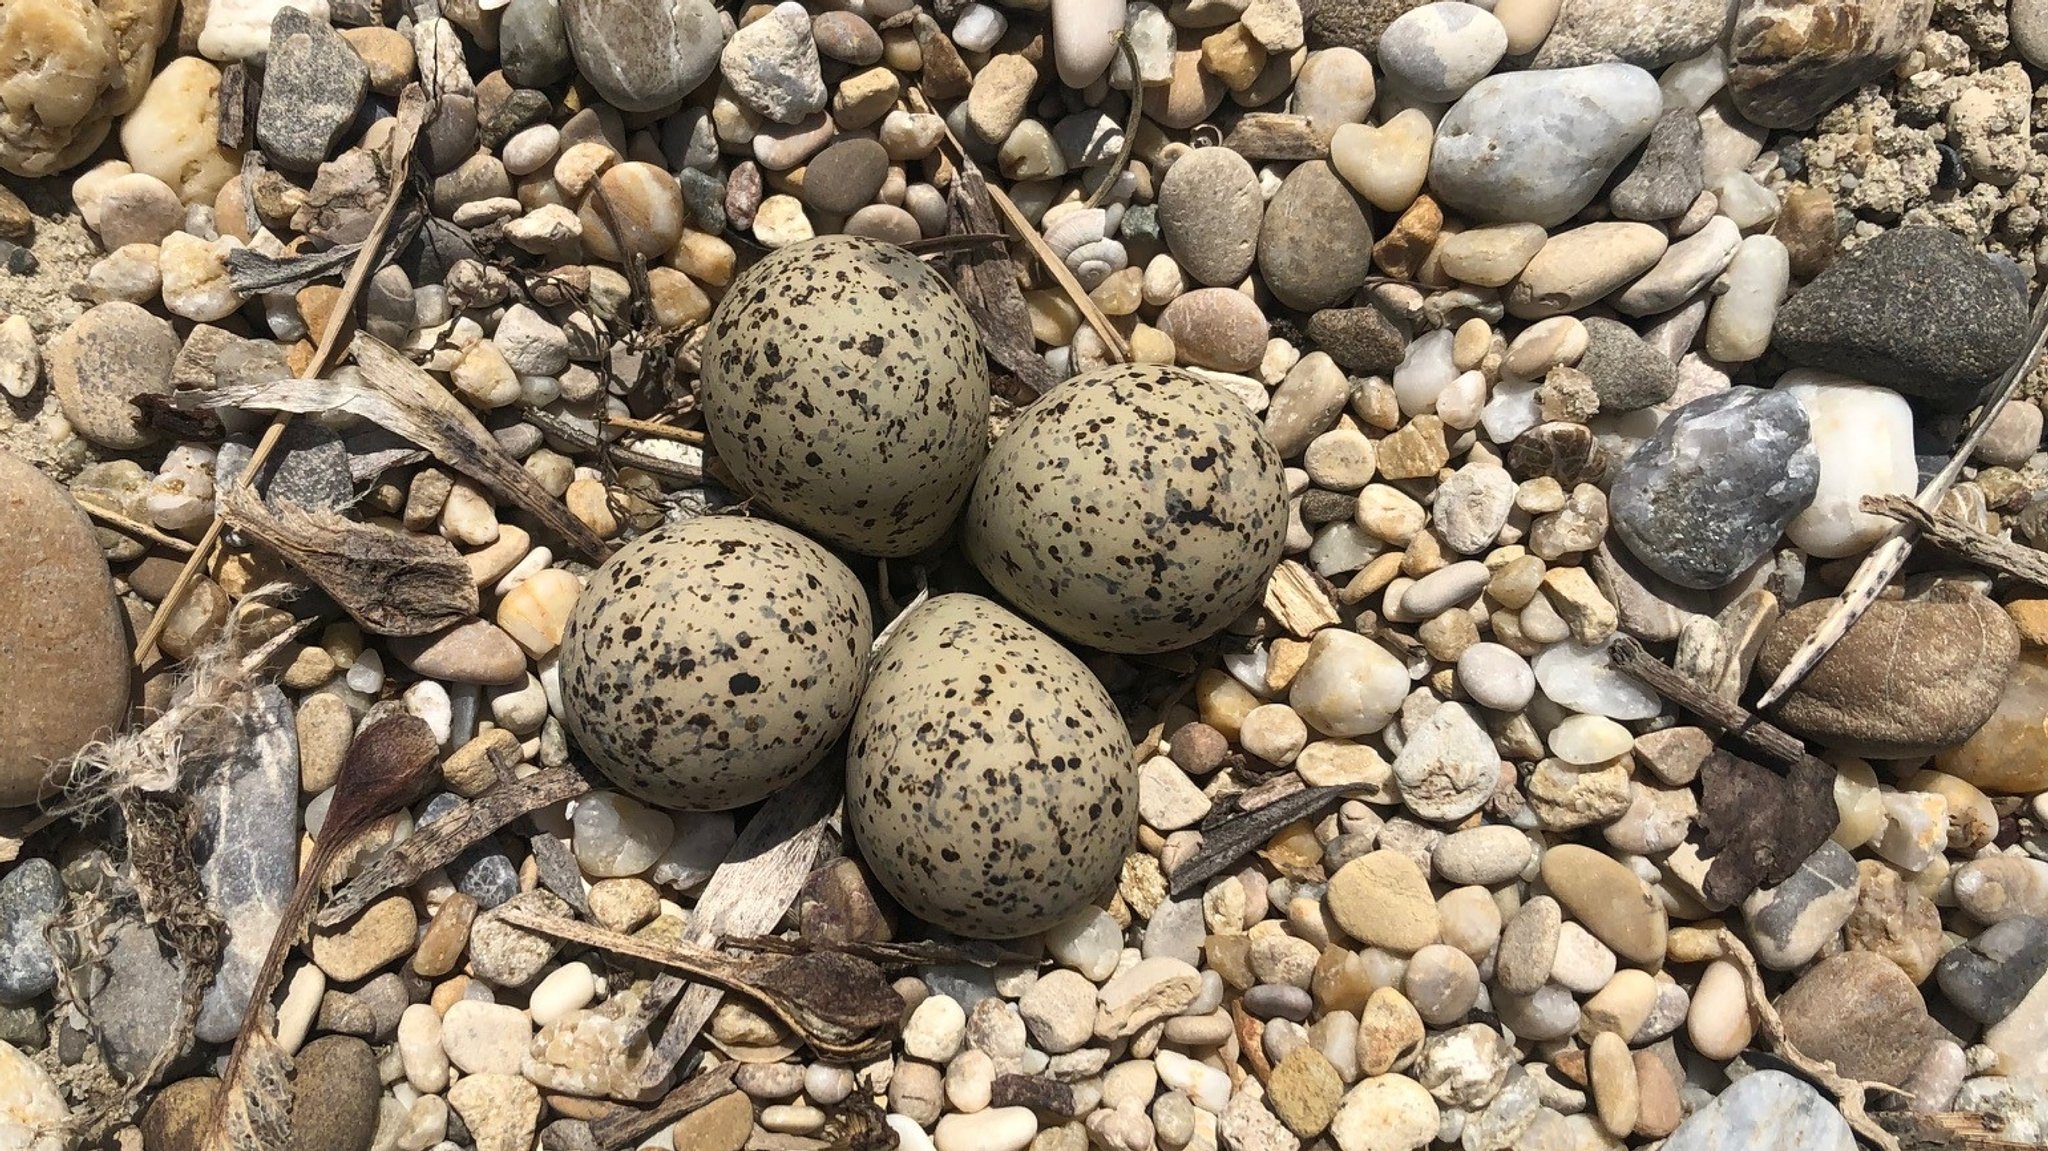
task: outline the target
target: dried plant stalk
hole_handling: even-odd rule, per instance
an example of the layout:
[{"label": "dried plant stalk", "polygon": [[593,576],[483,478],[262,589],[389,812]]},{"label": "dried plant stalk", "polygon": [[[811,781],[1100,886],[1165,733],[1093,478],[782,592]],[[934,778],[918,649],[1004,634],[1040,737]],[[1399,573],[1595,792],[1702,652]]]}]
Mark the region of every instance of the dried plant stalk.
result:
[{"label": "dried plant stalk", "polygon": [[267,1033],[268,1004],[288,956],[303,931],[331,865],[380,819],[411,802],[438,756],[438,744],[426,722],[410,715],[393,715],[370,725],[356,737],[338,773],[332,802],[314,852],[301,871],[255,981],[243,1019],[221,1079],[220,1090],[197,1143],[202,1151],[273,1151],[288,1144],[292,1092],[290,1060]]},{"label": "dried plant stalk", "polygon": [[469,567],[451,543],[436,535],[400,531],[353,521],[331,511],[306,509],[285,502],[272,511],[251,489],[235,485],[220,494],[220,512],[227,523],[264,543],[314,582],[368,632],[403,637],[429,634],[476,616],[481,604]]},{"label": "dried plant stalk", "polygon": [[2048,553],[1995,536],[1972,527],[1950,516],[1933,513],[1916,503],[1897,496],[1866,497],[1862,501],[1862,510],[1913,524],[1927,541],[1939,549],[1981,566],[1988,567],[2037,587],[2048,587]]}]

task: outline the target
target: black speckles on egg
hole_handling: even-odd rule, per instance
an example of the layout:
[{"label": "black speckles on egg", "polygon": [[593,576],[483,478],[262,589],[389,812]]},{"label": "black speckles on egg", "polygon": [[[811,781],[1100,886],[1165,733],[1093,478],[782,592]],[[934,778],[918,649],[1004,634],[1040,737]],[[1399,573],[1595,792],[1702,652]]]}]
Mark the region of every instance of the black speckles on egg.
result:
[{"label": "black speckles on egg", "polygon": [[902,618],[876,666],[848,734],[846,811],[853,836],[878,879],[907,909],[934,924],[964,936],[998,939],[1032,934],[1065,918],[1112,886],[1135,831],[1137,783],[1127,729],[1108,693],[1075,655],[1019,617],[987,599],[957,593],[928,600]]},{"label": "black speckles on egg", "polygon": [[1287,500],[1283,463],[1247,408],[1226,390],[1175,368],[1127,363],[1100,369],[1062,383],[1025,409],[989,453],[962,520],[961,545],[980,572],[1004,597],[1050,629],[1076,642],[1119,653],[1152,653],[1185,646],[1214,634],[1257,604],[1285,543]]},{"label": "black speckles on egg", "polygon": [[594,573],[566,628],[559,670],[567,729],[579,748],[619,789],[658,806],[687,810],[724,810],[756,801],[796,779],[818,762],[846,729],[861,690],[874,627],[867,598],[856,578],[835,556],[791,528],[760,520],[707,515],[635,540]]},{"label": "black speckles on egg", "polygon": [[904,557],[938,544],[957,517],[986,451],[989,381],[975,323],[946,282],[908,250],[870,240],[837,234],[778,249],[739,277],[713,315],[702,359],[701,394],[707,429],[720,458],[744,488],[783,518],[823,540],[869,555]]}]

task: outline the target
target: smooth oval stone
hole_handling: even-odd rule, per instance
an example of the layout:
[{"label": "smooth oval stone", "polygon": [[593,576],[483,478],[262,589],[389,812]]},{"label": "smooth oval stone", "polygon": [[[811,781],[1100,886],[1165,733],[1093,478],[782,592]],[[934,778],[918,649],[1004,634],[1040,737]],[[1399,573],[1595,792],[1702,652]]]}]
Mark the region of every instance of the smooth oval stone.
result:
[{"label": "smooth oval stone", "polygon": [[501,13],[499,31],[500,57],[505,78],[518,87],[540,89],[567,77],[574,68],[560,0],[510,0]]},{"label": "smooth oval stone", "polygon": [[1791,519],[1807,507],[1818,488],[1820,469],[1804,408],[1787,394],[1737,386],[1681,406],[1620,466],[1608,499],[1612,522],[1631,553],[1659,575],[1690,588],[1717,588],[1728,584],[1770,552]]},{"label": "smooth oval stone", "polygon": [[1202,288],[1184,294],[1171,301],[1161,312],[1157,327],[1171,337],[1182,362],[1228,372],[1247,372],[1258,365],[1268,338],[1267,321],[1252,298],[1228,288]]},{"label": "smooth oval stone", "polygon": [[[2002,609],[1964,584],[1944,583],[1919,599],[1876,601],[1815,668],[1775,708],[1776,721],[1796,733],[1850,754],[1882,758],[1918,757],[1961,744],[1989,720],[2017,666],[2020,648],[2019,632]],[[1757,661],[1760,674],[1774,678],[1834,606],[1825,598],[1788,611],[1767,636]]]},{"label": "smooth oval stone", "polygon": [[1798,1049],[1818,1059],[1832,1061],[1843,1076],[1898,1085],[1912,1073],[1929,1045],[1948,1034],[1929,1015],[1918,987],[1894,962],[1872,952],[1851,950],[1830,957],[1809,968],[1776,1002],[1788,1038]]},{"label": "smooth oval stone", "polygon": [[1532,222],[1549,228],[1565,221],[1589,204],[1618,164],[1647,139],[1662,110],[1662,95],[1653,76],[1634,65],[1611,63],[1551,71],[1504,73],[1479,81],[1446,114],[1438,126],[1429,172],[1429,185],[1447,206],[1486,222]]},{"label": "smooth oval stone", "polygon": [[1764,1070],[1743,1077],[1679,1125],[1663,1143],[1664,1151],[1748,1151],[1763,1147],[1796,1148],[1800,1151],[1855,1151],[1856,1143],[1849,1127],[1835,1106],[1807,1084],[1783,1072]]},{"label": "smooth oval stone", "polygon": [[1117,52],[1117,34],[1126,26],[1127,0],[1052,0],[1051,15],[1054,54],[1061,81],[1070,88],[1081,89],[1088,87],[1108,69]]},{"label": "smooth oval stone", "polygon": [[171,369],[181,345],[170,323],[129,302],[115,301],[94,306],[45,347],[45,362],[51,385],[66,417],[80,436],[100,446],[124,452],[154,443],[158,437],[132,399],[143,394],[168,395],[171,390]]},{"label": "smooth oval stone", "polygon": [[1655,225],[1602,220],[1552,235],[1507,290],[1508,313],[1524,319],[1538,319],[1580,310],[1652,268],[1667,251],[1667,236]]},{"label": "smooth oval stone", "polygon": [[18,687],[0,713],[0,808],[31,804],[43,793],[48,764],[68,758],[88,742],[121,729],[131,695],[126,623],[92,525],[67,492],[22,458],[0,450],[0,588],[0,664]]},{"label": "smooth oval stone", "polygon": [[1669,246],[1651,269],[1615,296],[1612,304],[1618,311],[1635,316],[1652,315],[1672,310],[1703,292],[1729,265],[1742,241],[1741,228],[1726,216],[1715,216],[1699,231]]},{"label": "smooth oval stone", "polygon": [[1935,978],[1943,993],[1963,1012],[1980,1023],[1993,1024],[2010,1014],[2044,974],[2048,974],[2048,922],[2033,916],[2020,916],[1992,925],[1964,945],[1950,950],[1935,967]]},{"label": "smooth oval stone", "polygon": [[1258,247],[1264,200],[1256,172],[1243,155],[1222,146],[1194,150],[1178,159],[1161,180],[1158,196],[1158,224],[1173,258],[1186,273],[1202,284],[1224,288],[1239,283],[1251,269]]},{"label": "smooth oval stone", "polygon": [[1302,162],[1289,174],[1273,198],[1260,232],[1258,262],[1273,296],[1292,309],[1311,311],[1341,303],[1362,285],[1370,265],[1373,239],[1369,222],[1359,200],[1325,161]]},{"label": "smooth oval stone", "polygon": [[725,40],[718,13],[708,0],[565,0],[562,10],[569,46],[581,73],[607,102],[626,112],[653,111],[675,103],[705,80],[716,67]]},{"label": "smooth oval stone", "polygon": [[1507,49],[1508,31],[1491,12],[1470,3],[1446,2],[1425,5],[1398,16],[1380,37],[1379,59],[1386,78],[1399,90],[1423,102],[1442,103],[1456,100],[1493,69]]}]

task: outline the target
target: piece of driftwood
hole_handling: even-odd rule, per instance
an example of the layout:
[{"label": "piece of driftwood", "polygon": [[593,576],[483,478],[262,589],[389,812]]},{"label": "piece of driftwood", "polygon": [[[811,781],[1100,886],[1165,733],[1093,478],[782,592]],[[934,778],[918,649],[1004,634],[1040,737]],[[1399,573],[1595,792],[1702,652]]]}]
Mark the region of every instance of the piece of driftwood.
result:
[{"label": "piece of driftwood", "polygon": [[320,912],[315,923],[324,927],[340,924],[390,891],[409,885],[436,868],[442,866],[524,814],[585,793],[590,786],[572,767],[546,769],[520,780],[499,783],[475,799],[461,804],[424,826],[389,851],[341,889]]},{"label": "piece of driftwood", "polygon": [[1264,606],[1269,615],[1292,635],[1309,639],[1316,631],[1342,623],[1337,605],[1326,582],[1298,561],[1285,559],[1269,577],[1264,594]]},{"label": "piece of driftwood", "polygon": [[2021,1143],[2004,1138],[2005,1128],[2002,1119],[1988,1113],[1959,1111],[1947,1112],[1881,1111],[1876,1114],[1875,1120],[1899,1140],[1901,1151],[2039,1151],[2040,1144],[2032,1141]]},{"label": "piece of driftwood", "polygon": [[1866,1095],[1870,1090],[1892,1091],[1887,1084],[1850,1079],[1839,1074],[1831,1061],[1816,1059],[1799,1050],[1788,1038],[1783,1022],[1773,1004],[1757,964],[1747,945],[1732,931],[1724,927],[1714,934],[1723,956],[1741,972],[1745,991],[1758,1032],[1769,1041],[1775,1054],[1837,1099],[1841,1113],[1855,1133],[1880,1151],[1900,1151],[1899,1142],[1866,1110]]},{"label": "piece of driftwood", "polygon": [[858,1064],[888,1053],[905,1006],[877,965],[841,951],[815,951],[792,955],[759,954],[739,957],[691,944],[652,941],[515,905],[506,905],[495,913],[511,926],[609,953],[670,968],[692,978],[711,982],[757,1001],[826,1059]]},{"label": "piece of driftwood", "polygon": [[1177,898],[1224,871],[1266,843],[1281,828],[1315,814],[1343,796],[1348,789],[1338,786],[1307,788],[1284,795],[1261,807],[1241,812],[1203,830],[1202,846],[1169,876],[1168,894]]},{"label": "piece of driftwood", "polygon": [[[756,812],[700,894],[686,938],[695,945],[709,946],[725,935],[755,935],[771,931],[795,901],[823,843],[827,822],[837,807],[841,792],[841,771],[829,760]],[[710,1018],[724,994],[718,985],[689,985],[675,974],[665,973],[652,981],[634,1020],[638,1030],[650,1030],[655,1019],[672,1003],[676,1005],[658,1042],[653,1045],[643,1069],[642,1086],[651,1089],[666,1081]]]},{"label": "piece of driftwood", "polygon": [[1912,524],[1924,539],[1943,551],[1980,566],[1987,567],[2037,587],[2048,587],[2048,553],[1984,532],[1949,516],[1931,512],[1917,504],[1898,496],[1865,496],[1861,502],[1862,511]]},{"label": "piece of driftwood", "polygon": [[1732,739],[1786,767],[1809,761],[1826,768],[1809,754],[1801,741],[1738,704],[1724,699],[1689,680],[1653,656],[1631,637],[1617,636],[1609,650],[1610,663],[1674,703],[1725,732]]},{"label": "piece of driftwood", "polygon": [[[332,365],[343,332],[351,327],[355,303],[376,266],[406,188],[412,152],[425,119],[427,99],[419,84],[408,84],[401,95],[390,143],[392,162],[388,195],[331,309],[328,324],[300,378],[317,378]],[[210,563],[226,526],[219,510],[173,582],[131,654],[131,661],[139,666],[173,618],[192,581]],[[265,430],[235,483],[248,487],[278,445],[292,414],[279,411]],[[249,196],[248,209],[253,217],[255,197]]]},{"label": "piece of driftwood", "polygon": [[[1758,709],[1767,709],[1795,687],[1850,630],[1903,567],[1918,536],[1917,524],[1904,520],[1891,529],[1884,540],[1865,557],[1841,595],[1835,608],[1797,649],[1788,663],[1758,700]],[[2044,292],[2034,305],[2025,352],[2005,371],[1944,467],[1917,493],[1914,502],[1923,509],[1935,509],[1949,490],[1996,418],[2048,345],[2048,292]]]},{"label": "piece of driftwood", "polygon": [[433,633],[476,616],[480,602],[469,566],[451,543],[437,535],[401,531],[355,521],[330,510],[308,510],[287,502],[268,507],[252,488],[231,485],[219,495],[221,516],[233,527],[261,542],[314,582],[366,631],[389,636],[409,637]]},{"label": "piece of driftwood", "polygon": [[[1036,397],[1059,380],[1035,349],[1028,311],[1006,243],[965,245],[951,250],[941,257],[957,292],[979,329],[984,348],[990,358],[1013,374]],[[982,234],[1001,231],[983,178],[977,169],[960,171],[948,192],[948,232]]]},{"label": "piece of driftwood", "polygon": [[377,822],[412,801],[438,757],[438,743],[425,721],[401,713],[375,722],[356,736],[339,771],[328,813],[311,857],[302,868],[258,974],[214,1104],[197,1143],[201,1151],[272,1151],[289,1143],[293,1091],[291,1059],[273,1039],[267,1022],[271,996],[288,955],[302,934],[331,865]]},{"label": "piece of driftwood", "polygon": [[1272,161],[1299,161],[1327,159],[1330,153],[1329,141],[1314,129],[1306,117],[1273,112],[1249,112],[1240,116],[1222,144],[1253,162]]},{"label": "piece of driftwood", "polygon": [[99,506],[88,498],[79,498],[74,493],[74,500],[89,516],[102,522],[122,533],[144,539],[173,551],[190,554],[195,546],[188,541],[164,533],[152,526],[132,519],[118,512]]},{"label": "piece of driftwood", "polygon": [[589,1132],[600,1148],[610,1151],[639,1147],[642,1140],[734,1090],[733,1076],[739,1064],[727,1062],[692,1077],[652,1105],[644,1108],[618,1106],[588,1122]]}]

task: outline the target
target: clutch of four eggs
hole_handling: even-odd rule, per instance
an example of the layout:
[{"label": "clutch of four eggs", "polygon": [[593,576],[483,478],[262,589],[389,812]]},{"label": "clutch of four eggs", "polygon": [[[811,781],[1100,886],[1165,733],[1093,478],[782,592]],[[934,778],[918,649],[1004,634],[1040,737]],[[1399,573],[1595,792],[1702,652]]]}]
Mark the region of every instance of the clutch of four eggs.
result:
[{"label": "clutch of four eggs", "polygon": [[[848,822],[875,877],[912,913],[963,935],[1007,939],[1061,921],[1113,883],[1136,824],[1136,778],[1127,726],[1104,688],[1065,643],[1126,655],[1164,651],[1205,639],[1256,606],[1283,545],[1288,506],[1281,460],[1246,407],[1221,387],[1164,365],[1116,365],[1065,381],[1019,412],[993,448],[988,444],[989,377],[973,319],[945,281],[907,250],[841,235],[777,250],[735,281],[714,315],[703,358],[701,397],[708,434],[722,462],[769,519],[706,515],[633,541],[594,574],[565,634],[560,667],[568,730],[586,756],[626,794],[675,810],[725,810],[760,800],[805,774],[846,736]],[[873,660],[874,619],[866,589],[835,553],[900,558],[934,550],[957,525],[959,547],[1000,599],[941,594],[910,610]]]}]

